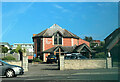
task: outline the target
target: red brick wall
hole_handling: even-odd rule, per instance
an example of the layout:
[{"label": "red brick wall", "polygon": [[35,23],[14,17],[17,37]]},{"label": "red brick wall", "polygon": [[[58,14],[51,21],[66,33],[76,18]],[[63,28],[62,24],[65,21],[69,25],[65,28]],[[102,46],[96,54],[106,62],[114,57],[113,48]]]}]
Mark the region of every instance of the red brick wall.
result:
[{"label": "red brick wall", "polygon": [[52,38],[44,38],[44,51],[53,47],[55,46],[52,44]]},{"label": "red brick wall", "polygon": [[36,55],[37,53],[37,38],[35,38],[34,41],[34,51]]},{"label": "red brick wall", "polygon": [[73,37],[73,47],[75,44],[78,45],[78,39],[74,39]]},{"label": "red brick wall", "polygon": [[41,38],[40,48],[40,52],[44,51],[43,50],[43,39]]},{"label": "red brick wall", "polygon": [[90,43],[84,40],[80,39],[79,40],[79,45],[83,44],[84,43],[88,46],[90,47],[89,43],[90,45]]},{"label": "red brick wall", "polygon": [[47,61],[48,53],[45,53],[45,61]]},{"label": "red brick wall", "polygon": [[33,56],[28,56],[28,59],[33,59]]},{"label": "red brick wall", "polygon": [[63,38],[63,46],[72,46],[71,38]]}]

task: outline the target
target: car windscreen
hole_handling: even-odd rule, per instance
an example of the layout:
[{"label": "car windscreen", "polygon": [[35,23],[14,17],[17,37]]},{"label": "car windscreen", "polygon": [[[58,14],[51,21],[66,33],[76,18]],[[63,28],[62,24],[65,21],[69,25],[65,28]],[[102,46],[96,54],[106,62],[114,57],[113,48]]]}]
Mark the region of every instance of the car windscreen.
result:
[{"label": "car windscreen", "polygon": [[76,56],[71,56],[71,59],[76,59]]},{"label": "car windscreen", "polygon": [[84,56],[78,56],[82,59],[88,59]]},{"label": "car windscreen", "polygon": [[70,56],[65,56],[65,59],[70,59]]},{"label": "car windscreen", "polygon": [[54,55],[50,55],[47,57],[57,57]]}]

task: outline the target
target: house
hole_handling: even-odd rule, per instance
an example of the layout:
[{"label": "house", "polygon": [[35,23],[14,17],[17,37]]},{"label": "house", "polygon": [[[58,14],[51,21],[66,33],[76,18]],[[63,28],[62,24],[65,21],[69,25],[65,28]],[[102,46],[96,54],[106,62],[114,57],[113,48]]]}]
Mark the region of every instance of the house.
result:
[{"label": "house", "polygon": [[11,48],[12,49],[11,45],[7,42],[0,42],[0,46],[5,47],[9,48],[8,49],[8,53],[10,53]]},{"label": "house", "polygon": [[100,46],[100,40],[92,40],[90,43],[95,46],[92,47],[94,47]]},{"label": "house", "polygon": [[105,47],[108,51],[109,52],[115,45],[116,44],[120,41],[120,27],[115,30],[108,36],[104,39],[105,41]]},{"label": "house", "polygon": [[115,30],[108,36],[104,39],[105,41],[105,51],[107,55],[107,57],[112,57],[112,65],[115,66],[115,63],[113,62],[118,62],[120,58],[119,53],[120,55],[120,49],[119,51],[120,47],[120,27]]},{"label": "house", "polygon": [[7,42],[0,42],[0,45],[4,47],[7,47],[8,49],[12,49],[11,45]]},{"label": "house", "polygon": [[89,45],[90,43],[82,39],[76,35],[72,33],[65,29],[64,29],[56,24],[54,24],[54,25],[49,28],[48,28],[45,30],[37,34],[33,34],[33,35],[32,39],[33,37],[34,47],[34,51],[36,55],[36,57],[40,57],[40,59],[42,59],[45,63],[47,59],[47,57],[48,55],[53,54],[57,56],[58,58],[60,53],[62,54],[76,52],[78,53],[79,51],[79,53],[82,52],[85,54],[85,53],[88,54],[88,57],[92,51],[90,50]]},{"label": "house", "polygon": [[22,50],[23,49],[26,49],[26,54],[28,57],[28,59],[33,59],[33,54],[34,52],[33,47],[33,43],[14,43],[13,49],[15,49],[19,46],[17,45],[21,45]]}]

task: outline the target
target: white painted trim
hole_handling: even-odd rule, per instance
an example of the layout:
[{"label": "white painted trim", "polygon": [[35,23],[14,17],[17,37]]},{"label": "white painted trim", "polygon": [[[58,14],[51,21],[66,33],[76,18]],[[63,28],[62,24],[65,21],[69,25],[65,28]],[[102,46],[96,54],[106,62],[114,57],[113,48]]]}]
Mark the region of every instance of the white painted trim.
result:
[{"label": "white painted trim", "polygon": [[44,50],[44,45],[45,47],[44,42],[44,37],[43,40],[43,52]]},{"label": "white painted trim", "polygon": [[52,36],[52,45],[54,45],[54,36]]},{"label": "white painted trim", "polygon": [[71,38],[72,46],[74,46],[73,43],[73,38]]},{"label": "white painted trim", "polygon": [[[52,36],[52,44],[55,45],[54,42],[54,36]],[[63,44],[63,36],[62,38],[62,46]]]},{"label": "white painted trim", "polygon": [[45,52],[43,55],[43,62],[47,62],[45,60]]}]

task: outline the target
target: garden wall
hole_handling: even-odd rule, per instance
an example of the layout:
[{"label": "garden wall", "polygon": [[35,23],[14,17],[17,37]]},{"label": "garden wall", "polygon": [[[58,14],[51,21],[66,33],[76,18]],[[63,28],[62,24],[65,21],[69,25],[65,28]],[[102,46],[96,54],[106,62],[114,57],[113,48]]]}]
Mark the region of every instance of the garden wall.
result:
[{"label": "garden wall", "polygon": [[77,60],[78,59],[74,60],[64,60],[64,69],[93,69],[102,68],[106,68],[106,60],[104,59],[81,59]]},{"label": "garden wall", "polygon": [[15,65],[22,66],[22,61],[4,61],[7,62],[8,64]]},{"label": "garden wall", "polygon": [[112,65],[111,58],[101,59],[68,59],[70,60],[64,59],[64,57],[62,54],[60,57],[60,63],[58,67],[60,70],[74,69],[96,69],[103,68],[101,69],[108,68],[112,68]]}]

